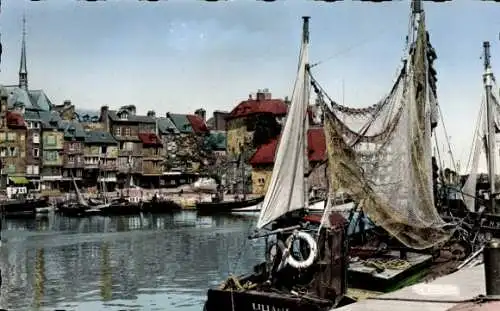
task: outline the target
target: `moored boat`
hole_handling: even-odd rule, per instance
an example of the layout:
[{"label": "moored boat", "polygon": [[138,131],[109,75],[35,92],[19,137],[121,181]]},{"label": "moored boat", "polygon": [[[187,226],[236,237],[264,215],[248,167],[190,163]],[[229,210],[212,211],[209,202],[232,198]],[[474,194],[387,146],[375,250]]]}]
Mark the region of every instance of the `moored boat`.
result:
[{"label": "moored boat", "polygon": [[259,204],[263,202],[264,196],[251,199],[232,200],[230,201],[208,202],[197,202],[195,206],[196,206],[196,210],[200,213],[207,214],[228,213],[239,210],[246,211],[256,211],[261,210]]}]

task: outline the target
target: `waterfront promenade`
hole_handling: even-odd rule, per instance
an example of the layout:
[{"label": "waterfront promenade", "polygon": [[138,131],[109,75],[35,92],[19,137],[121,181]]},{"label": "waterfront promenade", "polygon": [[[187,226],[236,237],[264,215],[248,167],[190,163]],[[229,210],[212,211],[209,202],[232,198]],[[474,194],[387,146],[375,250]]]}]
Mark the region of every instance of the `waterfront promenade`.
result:
[{"label": "waterfront promenade", "polygon": [[465,269],[446,276],[441,277],[427,283],[422,283],[407,287],[400,290],[361,301],[341,308],[335,309],[337,311],[385,311],[389,310],[398,311],[470,311],[474,310],[481,311],[487,311],[500,310],[500,302],[498,301],[472,306],[461,302],[485,294],[485,288],[484,265],[477,266]]}]

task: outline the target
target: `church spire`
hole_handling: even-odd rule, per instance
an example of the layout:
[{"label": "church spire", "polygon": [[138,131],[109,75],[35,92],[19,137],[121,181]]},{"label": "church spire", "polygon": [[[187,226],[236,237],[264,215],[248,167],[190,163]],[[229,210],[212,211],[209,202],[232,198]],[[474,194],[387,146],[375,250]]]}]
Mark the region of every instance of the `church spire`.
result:
[{"label": "church spire", "polygon": [[28,88],[28,74],[27,70],[26,53],[26,19],[24,14],[23,16],[23,26],[22,41],[21,56],[19,72],[19,87],[23,88],[27,90]]}]

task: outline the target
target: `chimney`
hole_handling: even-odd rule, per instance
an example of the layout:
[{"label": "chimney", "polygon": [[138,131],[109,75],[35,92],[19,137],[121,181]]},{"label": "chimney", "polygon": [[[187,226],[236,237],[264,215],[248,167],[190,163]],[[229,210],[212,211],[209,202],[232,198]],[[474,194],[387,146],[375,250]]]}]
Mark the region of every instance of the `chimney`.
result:
[{"label": "chimney", "polygon": [[129,112],[133,115],[136,115],[136,106],[134,105],[129,105],[128,108]]},{"label": "chimney", "polygon": [[100,109],[100,119],[99,121],[104,124],[104,128],[108,131],[109,131],[109,116],[108,118],[109,107],[107,106],[102,106]]},{"label": "chimney", "polygon": [[256,94],[256,98],[258,101],[265,100],[265,93],[263,92],[264,91],[259,89]]},{"label": "chimney", "polygon": [[272,94],[270,93],[268,88],[265,88],[263,91],[264,95],[264,99],[266,100],[270,100],[272,98]]},{"label": "chimney", "polygon": [[64,100],[63,102],[63,106],[66,107],[72,106],[71,105],[71,100]]},{"label": "chimney", "polygon": [[7,93],[2,90],[0,96],[0,114],[6,113],[7,111],[7,105],[8,97]]},{"label": "chimney", "polygon": [[251,100],[253,100],[252,94],[249,94],[249,95],[248,99]]},{"label": "chimney", "polygon": [[151,110],[147,112],[147,116],[153,118],[157,117],[156,116],[155,111],[153,110]]},{"label": "chimney", "polygon": [[206,111],[202,108],[195,110],[195,115],[199,116],[204,121],[206,121]]}]

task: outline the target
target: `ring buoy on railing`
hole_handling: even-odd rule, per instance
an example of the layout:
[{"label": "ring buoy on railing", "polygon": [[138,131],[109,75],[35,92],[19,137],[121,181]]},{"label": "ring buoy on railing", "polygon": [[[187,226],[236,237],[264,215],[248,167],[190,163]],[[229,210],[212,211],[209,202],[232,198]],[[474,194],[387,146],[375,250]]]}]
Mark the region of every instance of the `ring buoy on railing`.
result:
[{"label": "ring buoy on railing", "polygon": [[317,244],[314,238],[309,234],[305,232],[301,231],[296,231],[286,240],[286,244],[288,251],[292,248],[294,240],[299,239],[304,241],[308,244],[309,250],[309,256],[304,260],[300,261],[293,257],[292,252],[288,252],[288,255],[286,259],[286,263],[292,267],[298,269],[304,269],[309,267],[313,264],[318,252]]}]

